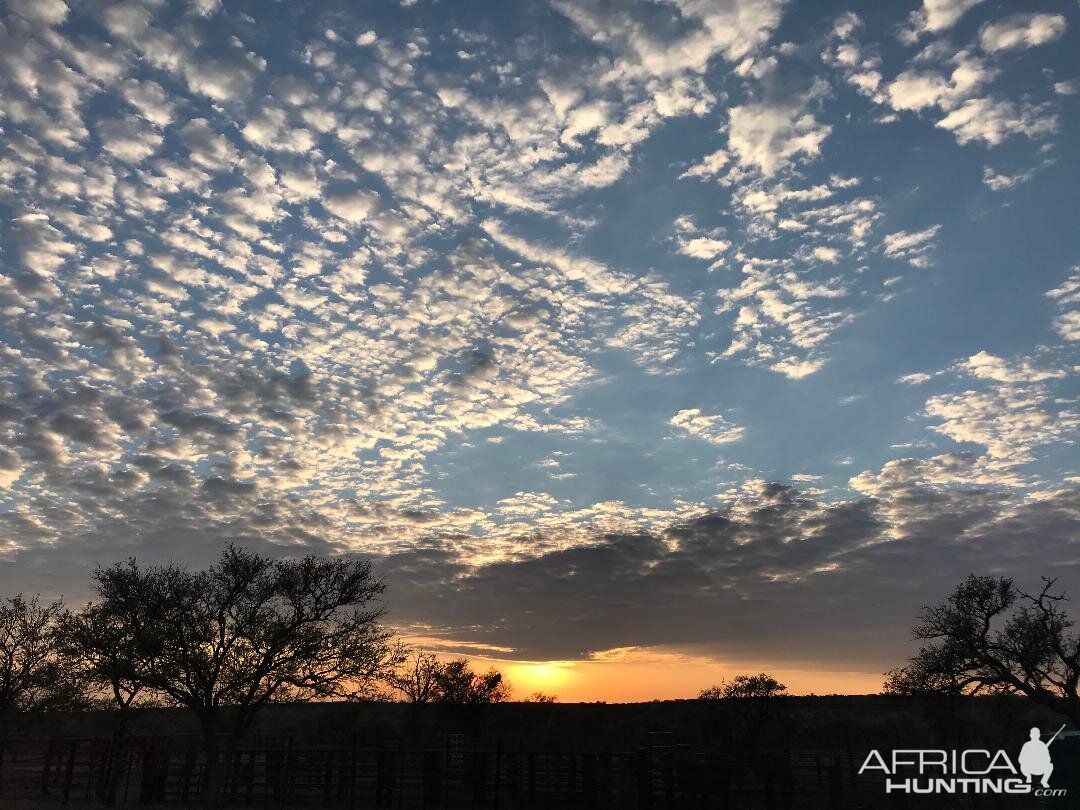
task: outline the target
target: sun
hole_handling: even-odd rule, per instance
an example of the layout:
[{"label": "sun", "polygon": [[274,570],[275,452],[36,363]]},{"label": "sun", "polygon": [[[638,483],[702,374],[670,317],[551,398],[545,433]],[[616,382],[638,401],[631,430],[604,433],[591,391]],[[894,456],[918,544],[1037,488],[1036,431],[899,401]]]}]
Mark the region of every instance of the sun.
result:
[{"label": "sun", "polygon": [[507,666],[506,673],[517,694],[523,696],[538,691],[549,693],[555,691],[561,686],[565,686],[573,680],[574,676],[572,663],[566,662],[524,662]]}]

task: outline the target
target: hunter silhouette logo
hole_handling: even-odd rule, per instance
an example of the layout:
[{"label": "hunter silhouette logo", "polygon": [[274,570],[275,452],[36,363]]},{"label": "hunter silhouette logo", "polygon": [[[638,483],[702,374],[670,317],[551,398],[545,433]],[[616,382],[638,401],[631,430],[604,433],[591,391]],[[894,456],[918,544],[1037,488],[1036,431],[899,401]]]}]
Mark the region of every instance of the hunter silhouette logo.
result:
[{"label": "hunter silhouette logo", "polygon": [[[884,754],[876,749],[869,752],[858,774],[880,773],[884,778],[885,793],[932,794],[1029,794],[1040,797],[1065,796],[1065,788],[1050,788],[1049,781],[1054,768],[1049,748],[1064,729],[1064,723],[1047,742],[1043,742],[1040,728],[1030,729],[1029,739],[1023,746],[1015,762],[1005,750],[972,749],[956,750],[930,749],[895,749]],[[1039,785],[1033,782],[1039,776]]]},{"label": "hunter silhouette logo", "polygon": [[1064,723],[1047,743],[1041,742],[1041,733],[1039,727],[1033,727],[1030,731],[1029,739],[1023,746],[1018,758],[1018,762],[1021,772],[1027,779],[1030,784],[1034,776],[1041,776],[1041,785],[1044,789],[1049,787],[1049,778],[1053,771],[1053,764],[1050,754],[1049,747],[1059,735],[1064,728]]}]

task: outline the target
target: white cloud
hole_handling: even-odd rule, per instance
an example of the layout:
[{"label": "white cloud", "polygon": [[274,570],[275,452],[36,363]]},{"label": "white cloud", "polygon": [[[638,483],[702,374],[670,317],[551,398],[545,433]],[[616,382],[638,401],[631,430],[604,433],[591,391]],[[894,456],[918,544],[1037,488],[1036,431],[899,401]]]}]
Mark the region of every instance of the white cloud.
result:
[{"label": "white cloud", "polygon": [[1032,461],[1034,449],[1041,445],[1071,440],[1080,422],[1075,414],[1064,410],[1055,412],[1048,396],[1039,388],[1004,384],[990,391],[967,390],[959,393],[934,396],[926,402],[926,415],[942,420],[931,429],[957,442],[978,444],[984,447],[991,458],[1010,464],[1020,464]]},{"label": "white cloud", "polygon": [[828,263],[836,263],[840,257],[840,251],[835,248],[824,246],[816,246],[811,253],[812,257],[817,260]]},{"label": "white cloud", "polygon": [[362,189],[357,189],[350,191],[343,191],[326,196],[323,200],[324,207],[336,216],[354,225],[362,223],[372,215],[378,208],[380,203],[379,196],[376,192]]},{"label": "white cloud", "polygon": [[968,10],[980,4],[984,0],[923,0],[922,8],[912,13],[910,20],[910,29],[906,32],[908,37],[912,38],[925,33],[939,33],[948,29],[955,25]]},{"label": "white cloud", "polygon": [[1066,372],[1060,369],[1048,368],[1038,368],[1026,359],[1022,359],[1015,365],[1011,365],[1002,358],[981,350],[960,363],[959,367],[979,379],[987,379],[1005,383],[1036,382],[1066,377]]},{"label": "white cloud", "polygon": [[742,438],[745,431],[744,427],[730,424],[720,415],[711,416],[705,415],[698,409],[686,409],[678,411],[669,421],[672,425],[693,436],[713,444],[722,445],[737,442]]},{"label": "white cloud", "polygon": [[226,170],[239,161],[239,152],[225,135],[214,130],[209,121],[204,118],[193,118],[180,131],[181,138],[188,148],[191,160],[200,167],[215,171]]},{"label": "white cloud", "polygon": [[729,114],[728,139],[730,152],[742,166],[755,168],[768,177],[792,165],[799,156],[814,159],[820,154],[821,146],[831,131],[831,126],[818,122],[814,116],[796,103],[771,103],[764,102],[730,108]]},{"label": "white cloud", "polygon": [[130,79],[123,83],[122,90],[125,99],[138,110],[142,117],[159,127],[164,127],[171,123],[175,114],[175,104],[171,102],[163,87],[155,82],[149,80],[141,81]]},{"label": "white cloud", "polygon": [[718,176],[730,161],[730,156],[726,150],[720,149],[705,156],[698,162],[685,171],[679,178],[706,178]]},{"label": "white cloud", "polygon": [[887,87],[888,98],[892,107],[899,110],[915,110],[938,105],[943,96],[949,92],[950,86],[946,78],[937,73],[910,71],[906,71],[895,78]]},{"label": "white cloud", "polygon": [[927,253],[935,247],[934,240],[940,230],[941,225],[933,225],[921,231],[910,232],[900,231],[886,235],[882,243],[882,248],[885,255],[895,258],[902,258],[917,267],[924,267],[927,263]]},{"label": "white cloud", "polygon": [[984,184],[993,191],[1000,191],[1009,189],[1015,186],[1028,181],[1034,176],[1034,172],[1030,171],[1011,175],[996,173],[990,166],[984,166],[983,179]]},{"label": "white cloud", "polygon": [[997,145],[1010,136],[1021,134],[1031,138],[1049,135],[1056,131],[1058,123],[1056,114],[1044,106],[1023,105],[1019,106],[1010,101],[987,98],[978,98],[968,100],[939,121],[935,126],[953,132],[961,145],[980,139],[990,146]]},{"label": "white cloud", "polygon": [[127,162],[137,164],[154,153],[163,141],[162,136],[132,116],[124,119],[105,119],[98,122],[97,131],[104,150],[115,157]]},{"label": "white cloud", "polygon": [[8,8],[16,14],[31,22],[52,26],[58,25],[66,19],[70,9],[63,0],[7,0]]},{"label": "white cloud", "polygon": [[909,374],[901,376],[897,380],[898,383],[917,385],[928,381],[934,377],[934,375],[926,372],[914,372]]},{"label": "white cloud", "polygon": [[731,241],[724,237],[723,229],[716,229],[704,231],[698,228],[690,216],[683,216],[678,218],[674,224],[679,253],[707,261],[715,261],[731,248]]},{"label": "white cloud", "polygon": [[945,67],[947,75],[922,67],[906,69],[885,87],[885,93],[891,108],[898,110],[918,110],[930,107],[938,107],[950,111],[963,101],[969,98],[997,75],[997,70],[982,59],[966,51],[960,51],[951,57]]},{"label": "white cloud", "polygon": [[593,0],[555,0],[555,8],[570,19],[587,35],[599,43],[614,47],[624,56],[620,71],[640,71],[652,76],[663,77],[686,71],[702,72],[714,55],[721,54],[730,62],[738,61],[765,43],[780,20],[783,3],[778,0],[730,0],[721,4],[705,0],[671,0],[662,4],[675,10],[690,24],[684,34],[667,35],[648,16],[649,6],[609,5]]},{"label": "white cloud", "polygon": [[849,479],[848,484],[854,490],[866,496],[882,499],[886,514],[902,515],[904,499],[913,489],[954,487],[958,485],[979,486],[1018,486],[1024,483],[1012,470],[987,456],[959,453],[945,453],[926,458],[904,458],[887,461],[879,471],[865,471]]},{"label": "white cloud", "polygon": [[995,52],[1006,50],[1026,49],[1051,42],[1061,37],[1067,28],[1066,18],[1061,14],[1030,13],[1013,15],[983,27],[979,35],[980,45],[984,51]]},{"label": "white cloud", "polygon": [[1080,267],[1074,267],[1069,277],[1061,286],[1046,292],[1047,296],[1055,301],[1062,313],[1053,321],[1053,328],[1064,339],[1070,341],[1080,341]]}]

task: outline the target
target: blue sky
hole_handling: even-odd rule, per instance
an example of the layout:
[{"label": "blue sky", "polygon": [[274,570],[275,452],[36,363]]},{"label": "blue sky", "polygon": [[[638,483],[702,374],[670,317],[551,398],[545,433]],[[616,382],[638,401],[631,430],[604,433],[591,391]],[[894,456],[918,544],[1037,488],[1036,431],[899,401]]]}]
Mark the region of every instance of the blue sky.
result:
[{"label": "blue sky", "polygon": [[[397,590],[400,626],[463,651],[494,645],[522,658],[585,660],[611,650],[693,649],[709,657],[879,671],[917,605],[971,569],[1076,580],[1076,341],[1080,339],[1080,67],[1076,2],[787,3],[773,0],[385,4],[6,0],[0,38],[0,537],[6,587],[82,595],[92,566],[128,555],[203,563],[230,539],[285,553],[310,549],[375,555]],[[553,596],[579,592],[626,604],[632,589],[676,618],[724,613],[734,593],[756,605],[750,629],[665,633],[661,625],[581,607],[562,636],[530,620]],[[827,615],[805,610],[806,650],[774,637],[781,616],[835,599],[866,616],[865,639],[828,629]],[[513,588],[538,599],[499,601]],[[912,583],[885,586],[905,570]]]}]

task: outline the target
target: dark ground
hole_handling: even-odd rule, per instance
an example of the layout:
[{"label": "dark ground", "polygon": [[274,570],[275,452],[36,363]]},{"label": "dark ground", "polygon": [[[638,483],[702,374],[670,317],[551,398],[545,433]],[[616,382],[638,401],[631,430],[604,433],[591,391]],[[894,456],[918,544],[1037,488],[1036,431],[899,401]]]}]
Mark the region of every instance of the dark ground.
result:
[{"label": "dark ground", "polygon": [[[914,698],[860,696],[852,697],[784,697],[768,704],[763,720],[752,703],[727,701],[668,701],[639,704],[505,704],[481,707],[427,706],[418,711],[406,704],[330,703],[267,707],[232,762],[228,789],[234,807],[495,808],[723,808],[741,810],[973,808],[1080,808],[1080,740],[1055,742],[1055,786],[1077,783],[1067,800],[1043,806],[1030,797],[967,797],[915,799],[884,795],[881,775],[856,773],[870,749],[1005,749],[1014,760],[1032,725],[1055,731],[1063,719],[1020,698]],[[110,746],[116,718],[106,711],[34,718],[25,722],[5,754],[0,808],[50,808],[64,805],[89,806],[113,757]],[[194,805],[201,767],[197,727],[183,710],[148,709],[132,713],[128,743],[116,761],[123,763],[127,807]]]}]

